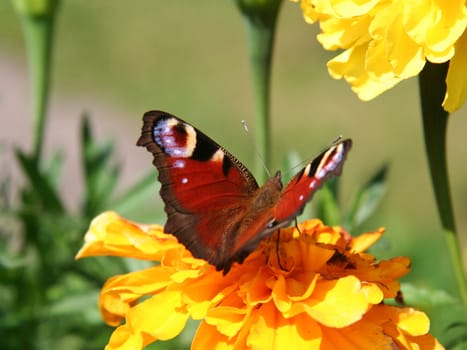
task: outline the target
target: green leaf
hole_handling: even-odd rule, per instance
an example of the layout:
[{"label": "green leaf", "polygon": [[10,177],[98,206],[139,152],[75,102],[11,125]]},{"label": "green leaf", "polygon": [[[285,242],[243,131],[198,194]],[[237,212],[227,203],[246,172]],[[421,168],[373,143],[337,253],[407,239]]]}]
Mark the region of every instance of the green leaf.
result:
[{"label": "green leaf", "polygon": [[58,193],[52,184],[53,182],[46,174],[42,173],[38,166],[38,164],[34,158],[30,157],[21,150],[16,148],[15,155],[24,174],[29,181],[30,186],[27,190],[43,203],[44,208],[51,212],[64,213],[64,207]]},{"label": "green leaf", "polygon": [[467,322],[454,322],[448,325],[446,332],[449,336],[445,335],[445,337],[449,337],[450,340],[445,342],[446,349],[463,350],[467,349]]},{"label": "green leaf", "polygon": [[[151,170],[147,175],[143,177],[137,182],[122,194],[112,201],[112,208],[120,212],[124,212],[134,205],[138,205],[141,204],[142,198],[150,193],[149,188],[154,189],[156,188],[156,178],[155,171]],[[155,191],[153,191],[152,195],[155,195]]]},{"label": "green leaf", "polygon": [[81,291],[77,294],[71,294],[51,304],[44,312],[46,317],[58,317],[56,318],[71,316],[82,316],[88,324],[100,324],[102,321],[97,307],[96,306],[99,295],[99,290],[91,290],[85,292]]},{"label": "green leaf", "polygon": [[346,219],[346,227],[351,230],[365,222],[375,211],[382,199],[386,191],[386,178],[388,166],[384,165],[365,183],[357,194],[349,214]]},{"label": "green leaf", "polygon": [[424,287],[419,287],[414,285],[410,283],[402,283],[401,288],[403,295],[404,302],[410,305],[415,305],[421,309],[437,306],[444,306],[459,303],[459,300],[447,292],[443,290],[439,289],[435,289]]},{"label": "green leaf", "polygon": [[83,210],[86,217],[91,218],[104,209],[109,202],[109,198],[111,197],[119,179],[120,171],[120,167],[115,165],[109,165],[113,154],[114,148],[112,143],[108,142],[100,146],[93,137],[88,115],[84,115],[82,119],[81,131],[82,153],[82,162],[84,169],[85,191],[84,207]]},{"label": "green leaf", "polygon": [[59,182],[61,178],[62,171],[64,162],[63,151],[64,150],[59,149],[55,150],[49,162],[45,169],[46,172],[54,188],[58,188]]},{"label": "green leaf", "polygon": [[319,191],[317,195],[318,211],[318,217],[326,223],[326,225],[342,225],[341,216],[342,218],[341,211],[338,204],[338,178],[332,178],[325,183]]}]

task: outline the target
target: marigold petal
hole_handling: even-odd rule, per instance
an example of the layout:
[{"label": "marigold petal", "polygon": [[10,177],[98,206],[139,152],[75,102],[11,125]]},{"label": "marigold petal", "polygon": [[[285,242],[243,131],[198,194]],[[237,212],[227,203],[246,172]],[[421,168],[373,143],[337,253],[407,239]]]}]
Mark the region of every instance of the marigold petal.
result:
[{"label": "marigold petal", "polygon": [[312,294],[320,274],[308,272],[310,273],[306,273],[294,274],[293,277],[286,278],[281,275],[279,275],[274,285],[272,292],[272,296],[277,309],[286,314],[291,309],[293,302],[294,302],[306,299]]},{"label": "marigold petal", "polygon": [[410,270],[410,260],[406,257],[397,257],[386,261],[382,261],[375,265],[370,260],[370,264],[363,260],[353,260],[353,263],[357,265],[357,269],[352,273],[362,281],[365,281],[369,283],[375,283],[384,294],[384,298],[394,298],[400,289],[400,285],[397,279],[407,274]]},{"label": "marigold petal", "polygon": [[452,113],[460,108],[463,104],[467,97],[467,33],[464,33],[456,44],[456,52],[449,64],[449,68],[446,80],[447,86],[447,90],[443,104],[443,108],[447,111]]},{"label": "marigold petal", "polygon": [[[312,273],[321,269],[322,269],[333,255],[335,251],[334,249],[323,246],[319,246],[315,244],[308,244],[307,242],[309,239],[304,238],[303,241],[296,242],[288,247],[293,253],[292,255],[295,261],[295,264],[299,266],[303,266],[303,271],[310,274],[310,278],[312,278]],[[324,235],[320,235],[319,240],[323,240],[322,239]],[[320,243],[325,243],[321,241]]]},{"label": "marigold petal", "polygon": [[205,319],[206,323],[216,327],[219,332],[228,337],[231,337],[237,334],[243,326],[245,317],[247,313],[247,309],[241,309],[233,307],[222,306],[211,310]]},{"label": "marigold petal", "polygon": [[282,312],[286,312],[289,311],[292,305],[292,301],[288,298],[288,295],[286,289],[286,281],[284,277],[285,276],[279,275],[276,282],[275,282],[272,294],[274,302],[278,310]]},{"label": "marigold petal", "polygon": [[130,328],[126,325],[122,325],[115,330],[112,334],[107,345],[106,344],[105,350],[128,350],[141,349],[143,346],[143,338],[133,333]]},{"label": "marigold petal", "polygon": [[372,99],[397,84],[401,79],[394,76],[386,79],[387,80],[377,80],[369,75],[365,70],[366,48],[363,44],[346,50],[334,58],[328,61],[327,65],[329,73],[334,79],[339,79],[343,78],[352,86],[352,90],[357,93],[360,99],[367,101]]},{"label": "marigold petal", "polygon": [[118,349],[132,349],[140,349],[148,344],[157,340],[165,340],[170,339],[179,334],[184,327],[188,319],[188,315],[184,310],[179,308],[180,304],[180,292],[173,291],[169,292],[165,292],[155,295],[132,308],[128,313],[126,319],[126,324],[119,327],[114,331],[105,350]]},{"label": "marigold petal", "polygon": [[110,294],[112,295],[104,295],[99,298],[99,307],[102,317],[106,324],[110,326],[117,327],[121,322],[131,307],[130,303],[123,300],[118,296]]},{"label": "marigold petal", "polygon": [[438,350],[444,350],[444,347],[438,342],[436,338],[429,334],[424,335],[416,337],[407,337],[410,341],[410,349],[417,349]]},{"label": "marigold petal", "polygon": [[388,47],[386,42],[382,40],[377,41],[373,41],[373,45],[369,46],[366,51],[365,62],[365,70],[368,75],[376,81],[383,81],[391,79],[394,75],[393,68],[387,56]]},{"label": "marigold petal", "polygon": [[286,282],[286,288],[287,294],[289,299],[293,301],[297,301],[305,299],[309,297],[312,293],[317,282],[319,278],[319,273],[314,273],[307,272],[305,273],[295,273],[293,278],[287,278],[285,282]]},{"label": "marigold petal", "polygon": [[387,308],[388,316],[396,323],[398,328],[399,328],[406,333],[413,336],[419,336],[428,333],[430,327],[430,323],[429,319],[426,314],[420,311],[416,310],[412,308],[400,308],[393,307]]},{"label": "marigold petal", "polygon": [[395,350],[394,341],[384,333],[382,327],[371,322],[359,321],[347,327],[337,329],[337,328],[322,327],[323,337],[322,345],[320,350],[333,350],[337,349],[354,350]]},{"label": "marigold petal", "polygon": [[275,307],[274,303],[269,302],[254,311],[257,317],[251,326],[247,341],[247,345],[254,349],[320,349],[321,337],[321,330],[318,324],[304,314],[295,317],[290,319],[285,319],[280,312]]},{"label": "marigold petal", "polygon": [[351,251],[357,253],[361,253],[365,251],[383,236],[384,232],[384,228],[379,228],[379,229],[373,232],[368,232],[358,235],[360,236],[355,237],[351,240],[350,245]]},{"label": "marigold petal", "polygon": [[[204,350],[208,349],[223,350],[231,350],[235,349],[234,343],[236,339],[230,339],[226,336],[216,331],[216,327],[209,324],[203,321],[199,326],[196,332],[191,345],[191,350]],[[244,347],[240,347],[241,350]]]},{"label": "marigold petal", "polygon": [[402,308],[382,304],[374,306],[365,316],[364,319],[369,322],[380,325],[384,328],[384,332],[392,338],[398,347],[406,349],[443,349],[436,339],[427,334],[429,330],[429,319],[424,313],[408,307]]},{"label": "marigold petal", "polygon": [[[374,302],[381,302],[383,298],[383,294],[375,289],[371,289],[362,286],[359,280],[353,276],[348,276],[335,280],[323,280],[318,282],[310,298],[307,301],[295,303],[289,314],[294,315],[301,311],[305,312],[318,322],[329,327],[341,328],[358,321]],[[286,317],[290,316],[285,314]]]},{"label": "marigold petal", "polygon": [[[393,73],[400,78],[406,79],[418,75],[423,68],[426,62],[423,48],[412,41],[403,29],[402,23],[394,25],[387,29],[385,44],[387,60],[388,60],[392,68]],[[403,21],[399,16],[397,21]]]},{"label": "marigold petal", "polygon": [[[434,1],[416,0],[405,3],[403,12],[404,28],[413,40],[418,44],[427,47],[433,52],[444,52],[452,46],[465,30],[467,23],[467,13],[464,0],[456,0],[447,2],[441,1]],[[450,58],[446,56],[446,60]]]},{"label": "marigold petal", "polygon": [[109,279],[103,286],[99,299],[99,307],[103,318],[106,323],[112,326],[118,326],[128,311],[134,302],[145,295],[152,294],[165,287],[170,283],[170,274],[173,269],[160,267],[154,267],[148,269],[123,275],[116,276]]},{"label": "marigold petal", "polygon": [[338,17],[354,17],[363,15],[370,11],[376,5],[381,1],[379,0],[363,0],[358,1],[352,0],[341,0],[337,1],[333,1],[333,8]]},{"label": "marigold petal", "polygon": [[176,238],[170,235],[163,233],[162,227],[158,225],[138,225],[121,217],[114,212],[109,211],[101,214],[92,220],[90,227],[85,236],[85,243],[75,258],[81,258],[91,256],[105,255],[131,257],[147,260],[159,260],[165,251],[173,249],[185,250],[184,246],[177,242]]},{"label": "marigold petal", "polygon": [[155,339],[166,340],[173,338],[182,331],[189,317],[188,313],[181,303],[181,291],[177,290],[166,290],[147,299],[132,308],[128,313],[126,319],[127,324],[134,334],[149,335]]},{"label": "marigold petal", "polygon": [[368,32],[368,28],[371,22],[371,16],[361,16],[359,17],[341,18],[337,19],[331,18],[321,21],[320,25],[322,32],[318,34],[317,39],[326,50],[348,49],[353,46],[357,46],[368,43],[371,40]]},{"label": "marigold petal", "polygon": [[269,281],[273,279],[270,269],[263,266],[258,268],[257,272],[252,276],[247,276],[244,280],[240,285],[239,289],[239,293],[246,301],[247,305],[253,306],[270,301],[272,297],[271,293],[271,289]]},{"label": "marigold petal", "polygon": [[184,283],[183,292],[182,296],[184,304],[186,304],[193,319],[199,319],[204,318],[212,305],[220,305],[220,301],[231,302],[230,306],[240,307],[244,306],[242,302],[233,302],[230,296],[234,295],[238,299],[240,299],[236,293],[238,289],[236,284],[229,283],[229,280],[223,279],[222,274],[218,273],[211,274],[208,274],[199,279]]}]

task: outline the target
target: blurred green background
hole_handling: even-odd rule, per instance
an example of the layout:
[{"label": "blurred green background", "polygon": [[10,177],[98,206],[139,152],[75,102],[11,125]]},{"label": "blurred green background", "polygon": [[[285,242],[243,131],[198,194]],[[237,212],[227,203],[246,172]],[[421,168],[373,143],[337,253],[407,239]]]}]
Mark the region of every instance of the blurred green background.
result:
[{"label": "blurred green background", "polygon": [[[152,170],[150,154],[134,145],[140,133],[142,113],[151,109],[163,109],[192,123],[225,147],[251,169],[256,156],[239,122],[244,118],[253,130],[253,103],[245,32],[241,17],[233,1],[157,1],[143,0],[132,2],[122,0],[93,2],[66,0],[61,3],[57,20],[53,64],[53,80],[46,137],[46,152],[59,147],[64,153],[67,162],[61,185],[68,207],[76,209],[82,189],[78,149],[79,120],[83,112],[88,112],[98,139],[114,141],[122,171],[121,191]],[[308,160],[339,135],[353,138],[354,146],[346,164],[342,184],[342,205],[347,208],[357,189],[375,171],[385,163],[389,164],[388,191],[382,205],[363,229],[387,228],[387,235],[374,251],[379,259],[405,254],[412,258],[413,270],[406,280],[419,287],[440,288],[450,293],[455,287],[429,181],[423,143],[417,79],[406,80],[370,103],[360,101],[345,82],[333,80],[327,73],[326,62],[335,54],[324,51],[315,39],[319,29],[304,22],[299,5],[284,1],[278,22],[272,81],[272,130],[274,171],[291,151],[297,151],[301,160]],[[13,184],[22,183],[11,152],[15,146],[31,148],[31,100],[21,26],[10,2],[0,1],[0,175],[13,174]],[[467,150],[464,139],[467,128],[467,110],[466,106],[451,116],[448,139],[452,190],[459,231],[463,238],[465,253],[467,242]],[[147,193],[140,203],[121,213],[132,220],[163,223],[164,216],[154,177],[154,190]],[[445,311],[430,308],[434,334],[442,336],[445,318],[452,317]]]}]

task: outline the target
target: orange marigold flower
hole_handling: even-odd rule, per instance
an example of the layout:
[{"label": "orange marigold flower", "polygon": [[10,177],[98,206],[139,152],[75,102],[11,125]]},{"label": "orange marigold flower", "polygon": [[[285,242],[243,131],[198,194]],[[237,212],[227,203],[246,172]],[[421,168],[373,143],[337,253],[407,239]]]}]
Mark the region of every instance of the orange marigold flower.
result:
[{"label": "orange marigold flower", "polygon": [[257,249],[248,256],[242,264],[235,263],[225,276],[204,260],[194,258],[176,238],[163,232],[162,227],[157,225],[139,225],[128,221],[111,212],[106,212],[94,219],[85,238],[85,243],[77,258],[100,255],[116,255],[157,261],[161,263],[146,269],[110,278],[102,288],[99,305],[103,318],[109,325],[117,327],[105,349],[140,349],[151,342],[173,338],[181,332],[189,318],[202,320],[192,344],[192,349],[280,349],[288,347],[314,349],[414,349],[442,349],[441,345],[429,334],[429,320],[425,314],[410,308],[391,307],[383,304],[383,298],[395,298],[399,291],[398,279],[409,272],[409,258],[401,257],[379,262],[371,255],[363,252],[383,235],[382,229],[353,238],[340,227],[330,227],[315,219],[307,221],[295,228],[282,229],[280,233],[262,241]]},{"label": "orange marigold flower", "polygon": [[434,63],[450,62],[446,80],[447,90],[443,104],[445,110],[452,112],[461,107],[467,96],[467,35],[465,31],[467,24],[467,9],[465,0],[438,1],[418,0],[409,1],[401,0],[300,0],[306,22],[320,21],[321,32],[318,36],[318,40],[326,50],[344,50],[328,63],[329,74],[336,79],[345,78],[362,100],[370,100],[405,79],[418,75],[427,61]]}]

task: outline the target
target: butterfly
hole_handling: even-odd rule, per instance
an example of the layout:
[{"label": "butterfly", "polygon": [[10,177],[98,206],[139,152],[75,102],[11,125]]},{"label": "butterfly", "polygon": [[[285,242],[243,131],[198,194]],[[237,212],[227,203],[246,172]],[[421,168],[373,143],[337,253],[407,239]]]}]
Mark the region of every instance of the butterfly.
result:
[{"label": "butterfly", "polygon": [[343,163],[352,144],[350,139],[342,140],[332,145],[297,173],[283,189],[280,170],[263,185],[259,187],[253,175],[242,163],[224,148],[190,124],[175,116],[161,111],[150,111],[144,114],[142,131],[136,145],[146,147],[153,156],[153,164],[158,168],[158,179],[161,183],[160,194],[164,202],[167,221],[163,231],[173,234],[195,257],[204,259],[226,274],[234,262],[242,263],[247,256],[256,248],[261,240],[281,228],[287,226],[302,212],[305,205],[325,180],[335,175],[340,175]]}]

